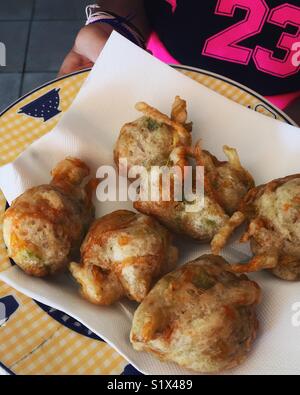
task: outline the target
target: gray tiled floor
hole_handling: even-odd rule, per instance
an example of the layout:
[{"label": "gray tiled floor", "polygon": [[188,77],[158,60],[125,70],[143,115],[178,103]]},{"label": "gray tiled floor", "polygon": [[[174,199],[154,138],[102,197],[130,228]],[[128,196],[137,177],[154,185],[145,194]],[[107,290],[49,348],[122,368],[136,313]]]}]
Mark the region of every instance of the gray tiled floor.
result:
[{"label": "gray tiled floor", "polygon": [[90,0],[0,0],[0,41],[6,45],[6,67],[0,67],[0,112],[10,103],[14,101],[19,97],[46,82],[55,78],[65,55],[71,47],[78,31],[84,24],[86,5],[95,2]]},{"label": "gray tiled floor", "polygon": [[15,72],[22,72],[24,65],[26,50],[26,45],[28,37],[29,25],[31,23],[24,21],[17,21],[19,22],[11,21],[0,21],[0,41],[4,43],[6,47],[6,66],[0,68],[0,73]]},{"label": "gray tiled floor", "polygon": [[82,25],[82,21],[33,21],[32,24],[26,62],[26,71],[33,71],[37,72],[46,71],[50,71],[54,72],[58,70],[59,65],[63,62],[64,57],[71,48],[77,33]]},{"label": "gray tiled floor", "polygon": [[22,95],[27,93],[42,85],[46,82],[50,81],[56,78],[57,73],[55,72],[47,72],[45,73],[25,73],[23,77]]},{"label": "gray tiled floor", "polygon": [[69,20],[74,20],[78,19],[83,20],[85,17],[85,6],[93,3],[93,1],[79,0],[50,0],[35,0],[35,8],[33,18],[37,20],[60,20],[64,19]]},{"label": "gray tiled floor", "polygon": [[0,75],[0,100],[1,100],[0,104],[1,110],[3,110],[18,98],[20,90],[22,73],[9,73],[5,74],[3,73],[1,74]]},{"label": "gray tiled floor", "polygon": [[0,11],[0,20],[30,20],[32,14],[34,2],[34,0],[1,0]]}]

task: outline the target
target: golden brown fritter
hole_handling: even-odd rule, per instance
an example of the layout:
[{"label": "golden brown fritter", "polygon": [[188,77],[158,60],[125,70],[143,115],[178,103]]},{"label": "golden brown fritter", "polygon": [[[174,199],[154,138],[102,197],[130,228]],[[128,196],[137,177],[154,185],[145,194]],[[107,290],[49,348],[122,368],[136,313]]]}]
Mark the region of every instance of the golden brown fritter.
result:
[{"label": "golden brown fritter", "polygon": [[119,166],[119,160],[126,157],[129,169],[134,165],[140,165],[148,168],[154,165],[162,165],[166,163],[172,150],[178,146],[189,146],[191,143],[191,124],[186,123],[187,118],[186,103],[185,101],[176,96],[172,109],[171,118],[145,103],[141,102],[136,104],[136,109],[145,115],[133,122],[125,124],[122,128],[114,150],[114,157],[116,165]]},{"label": "golden brown fritter", "polygon": [[[235,149],[224,146],[224,151],[228,158],[228,162],[220,162],[212,155],[207,151],[201,151],[199,144],[193,149],[183,147],[179,147],[173,150],[168,161],[168,166],[178,165],[182,170],[182,174],[185,175],[184,168],[188,163],[188,156],[195,158],[197,165],[204,166],[204,172],[205,176],[204,185],[204,207],[195,211],[191,211],[191,203],[186,200],[178,201],[173,199],[164,202],[160,195],[160,201],[140,200],[134,203],[134,207],[139,211],[149,215],[153,215],[163,224],[173,231],[177,233],[183,234],[202,242],[210,241],[218,231],[230,221],[229,217],[237,208],[241,200],[250,188],[254,186],[253,177],[241,166],[238,155]],[[192,203],[196,208],[201,202],[201,196],[196,196],[196,198]]]},{"label": "golden brown fritter", "polygon": [[172,361],[185,368],[204,373],[217,372],[234,367],[244,361],[256,336],[258,322],[256,318],[255,309],[260,299],[260,288],[255,282],[251,281],[244,275],[238,276],[227,271],[229,266],[223,258],[211,255],[204,255],[186,264],[166,275],[156,284],[136,310],[134,315],[130,339],[136,351],[148,351],[163,361]]},{"label": "golden brown fritter", "polygon": [[224,210],[228,215],[232,215],[238,208],[241,201],[249,190],[254,187],[254,182],[253,178],[247,170],[241,165],[236,149],[224,145],[223,150],[229,161],[220,161],[209,152],[198,148],[196,155],[197,164],[205,167],[205,176],[217,202],[222,206]]},{"label": "golden brown fritter", "polygon": [[152,218],[126,210],[118,210],[95,221],[81,246],[81,265],[71,262],[70,269],[74,277],[80,284],[83,297],[95,304],[104,305],[112,304],[124,296],[141,303],[149,291],[155,280],[172,269],[177,261],[177,250],[171,243],[171,237],[168,231],[159,224]]},{"label": "golden brown fritter", "polygon": [[239,211],[235,213],[235,216],[240,218],[232,228],[222,229],[212,242],[212,249],[214,253],[219,253],[220,249],[225,245],[228,238],[237,225],[246,220],[249,224],[248,230],[243,236],[241,241],[246,241],[250,240],[250,244],[255,257],[247,264],[234,266],[235,272],[245,272],[256,271],[262,269],[270,269],[276,276],[286,280],[300,280],[300,175],[297,174],[274,180],[266,184],[251,189],[242,202]]},{"label": "golden brown fritter", "polygon": [[59,163],[52,171],[52,180],[50,184],[42,185],[29,189],[13,201],[11,207],[5,212],[3,224],[4,240],[8,250],[8,254],[22,270],[31,275],[40,277],[57,272],[64,269],[70,260],[74,258],[75,253],[79,251],[79,247],[88,227],[94,216],[94,210],[91,200],[92,185],[88,183],[85,188],[81,186],[82,181],[89,173],[89,169],[85,163],[78,159],[69,157]]},{"label": "golden brown fritter", "polygon": [[[144,113],[143,117],[134,122],[125,125],[122,129],[114,150],[115,163],[120,166],[120,159],[126,159],[129,170],[134,165],[143,165],[148,175],[152,166],[163,166],[167,167],[178,166],[182,169],[181,181],[185,176],[184,166],[188,165],[188,158],[192,157],[196,160],[196,164],[205,168],[205,186],[204,207],[199,210],[193,210],[191,203],[186,199],[176,199],[173,192],[174,180],[170,187],[171,198],[167,202],[163,197],[163,190],[160,184],[160,195],[158,200],[141,198],[133,204],[137,210],[145,214],[154,216],[164,225],[174,232],[186,235],[202,242],[211,240],[214,236],[228,221],[231,214],[236,211],[239,203],[250,188],[254,186],[253,178],[241,165],[238,155],[235,149],[224,146],[224,152],[229,160],[221,162],[207,151],[202,150],[197,144],[195,149],[191,149],[191,124],[187,124],[187,113],[185,101],[176,96],[172,109],[171,118],[167,116],[145,103],[141,102],[136,104],[136,109]],[[202,196],[197,196],[192,204],[194,208],[202,202]],[[152,184],[147,182],[148,186]]]},{"label": "golden brown fritter", "polygon": [[[215,234],[226,222],[229,218],[221,207],[212,199],[208,196],[204,196],[204,207],[198,212],[187,211],[187,208],[190,208],[191,203],[184,201],[160,201],[156,202],[148,201],[138,201],[134,202],[134,208],[142,213],[153,216],[161,223],[174,232],[180,234],[190,237],[201,242],[206,242],[211,240]],[[196,205],[200,204],[200,199],[196,198],[192,204]]]}]

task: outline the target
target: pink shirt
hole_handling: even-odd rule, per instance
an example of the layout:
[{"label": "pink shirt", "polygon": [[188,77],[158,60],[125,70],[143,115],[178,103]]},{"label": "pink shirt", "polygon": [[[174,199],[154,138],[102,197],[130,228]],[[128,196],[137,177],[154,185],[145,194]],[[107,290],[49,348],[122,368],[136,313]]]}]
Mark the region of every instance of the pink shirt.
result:
[{"label": "pink shirt", "polygon": [[[293,22],[287,22],[299,26],[298,35],[300,36],[300,7],[287,3],[277,6],[272,10],[273,0],[215,0],[211,6],[210,17],[214,17],[213,21],[219,21],[218,15],[224,15],[225,18],[233,16],[237,8],[242,9],[249,10],[248,19],[244,19],[239,28],[238,23],[231,25],[227,30],[221,29],[221,33],[213,35],[208,37],[202,46],[202,53],[203,59],[218,59],[228,64],[228,61],[232,63],[245,65],[241,67],[247,67],[250,52],[258,70],[265,72],[266,78],[271,75],[280,79],[285,75],[295,74],[295,68],[291,63],[291,59],[285,59],[281,62],[273,58],[272,52],[264,48],[260,43],[258,33],[258,43],[254,51],[249,49],[247,53],[247,45],[229,45],[230,42],[234,42],[235,37],[228,37],[229,34],[247,37],[247,29],[253,30],[259,21],[261,20],[260,28],[258,25],[256,33],[262,30],[265,25],[269,26],[272,22],[274,27],[277,24],[283,32],[278,44],[278,48],[288,49],[297,43],[297,34],[291,35],[284,32],[287,24],[285,21],[292,19],[284,14],[294,9]],[[155,32],[151,34],[147,47],[152,52],[154,56],[167,63],[176,64],[181,64],[178,60],[170,54],[166,47],[162,42],[158,34]],[[278,107],[282,109],[286,108],[289,104],[300,96],[299,84],[295,84],[295,92],[288,93],[270,96],[265,97]],[[170,12],[174,17],[176,12],[179,12],[179,3],[181,8],[191,6],[192,2],[188,2],[172,0],[165,0],[170,8]],[[197,3],[197,7],[202,13],[207,12],[207,6],[203,4],[203,11],[201,3]],[[173,28],[169,34],[173,37],[175,28],[173,24]],[[260,10],[254,7],[254,3],[261,6]],[[181,39],[178,35],[174,37],[175,42]],[[274,10],[276,7],[276,21],[274,18]],[[255,36],[252,31],[249,37]],[[300,49],[300,38],[299,39],[299,51]],[[210,70],[209,66],[204,69]],[[264,84],[262,79],[261,85]],[[273,20],[269,20],[273,16]],[[288,56],[292,56],[291,52]]]}]

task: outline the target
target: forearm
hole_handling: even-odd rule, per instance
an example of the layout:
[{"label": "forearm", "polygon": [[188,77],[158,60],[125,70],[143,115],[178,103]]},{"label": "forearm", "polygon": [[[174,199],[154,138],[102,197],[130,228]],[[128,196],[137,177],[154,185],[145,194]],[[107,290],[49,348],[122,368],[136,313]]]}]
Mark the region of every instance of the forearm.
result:
[{"label": "forearm", "polygon": [[[90,67],[94,64],[106,43],[113,29],[111,25],[107,23],[93,23],[85,26],[79,31],[72,49],[67,55],[64,60],[60,70],[59,75],[64,75],[81,69]],[[146,41],[150,33],[145,12],[143,0],[99,0],[98,3],[103,11],[110,12],[122,17],[130,17],[130,21],[139,31]]]},{"label": "forearm", "polygon": [[146,41],[150,33],[149,25],[147,19],[144,6],[144,0],[98,0],[97,3],[101,6],[103,10],[114,13],[120,16],[125,17],[129,16],[133,17],[130,20],[135,27],[139,30],[142,34]]},{"label": "forearm", "polygon": [[[113,29],[111,25],[104,23],[97,23],[83,27],[76,39],[74,47],[75,52],[89,59],[94,63],[102,50]],[[97,1],[103,11],[111,12],[123,17],[131,16],[130,20],[133,25],[137,27],[145,39],[147,38],[148,32],[147,22],[145,16],[143,0],[104,0],[100,1]]]}]

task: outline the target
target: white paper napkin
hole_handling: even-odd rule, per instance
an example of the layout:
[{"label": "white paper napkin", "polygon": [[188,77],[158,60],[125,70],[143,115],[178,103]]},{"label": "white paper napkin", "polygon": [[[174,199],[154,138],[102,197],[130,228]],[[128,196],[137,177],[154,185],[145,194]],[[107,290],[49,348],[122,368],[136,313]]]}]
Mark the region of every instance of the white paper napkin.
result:
[{"label": "white paper napkin", "polygon": [[[189,118],[194,122],[193,135],[194,142],[202,137],[204,147],[223,159],[222,146],[226,144],[237,148],[243,163],[254,176],[257,184],[300,171],[300,130],[254,112],[224,98],[162,63],[118,34],[113,33],[88,78],[71,106],[54,130],[34,143],[12,163],[0,168],[0,186],[9,203],[28,188],[49,181],[51,168],[60,160],[69,155],[81,157],[95,171],[101,164],[113,164],[113,147],[122,125],[140,116],[133,107],[137,101],[145,101],[169,114],[174,95],[178,95],[187,100]],[[67,274],[55,279],[38,279],[29,277],[15,266],[0,274],[0,279],[27,295],[53,307],[64,311],[80,321],[110,344],[139,370],[145,373],[160,374],[170,374],[189,373],[174,364],[162,363],[146,353],[135,352],[129,343],[129,334],[135,305],[129,302],[119,303],[110,307],[99,307],[86,302],[79,296],[76,285]],[[244,364],[228,373],[243,374],[300,374],[300,327],[292,325],[294,303],[300,301],[300,284],[281,281],[266,273],[252,275],[263,288],[263,301],[258,310],[261,325],[258,338],[248,359]],[[182,263],[208,251],[208,246],[178,240]],[[249,248],[235,243],[224,250],[224,257],[232,262],[246,259],[250,256]],[[120,208],[132,208],[132,203],[102,203],[96,202],[96,211],[99,216]]]}]

